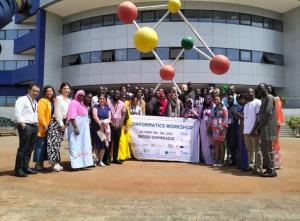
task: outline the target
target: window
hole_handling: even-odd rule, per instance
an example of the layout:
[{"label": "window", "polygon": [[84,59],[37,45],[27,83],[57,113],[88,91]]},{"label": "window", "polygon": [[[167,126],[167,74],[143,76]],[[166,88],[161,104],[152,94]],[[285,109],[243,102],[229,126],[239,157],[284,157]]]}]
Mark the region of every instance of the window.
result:
[{"label": "window", "polygon": [[262,59],[263,63],[270,64],[278,65],[282,66],[283,64],[283,56],[278,54],[269,53],[265,52],[263,52],[263,54]]},{"label": "window", "polygon": [[76,22],[71,23],[71,32],[75,32],[80,31],[80,21],[76,21]]},{"label": "window", "polygon": [[19,30],[18,31],[18,38],[23,36],[29,33],[31,31],[28,29],[21,29]]},{"label": "window", "polygon": [[230,61],[237,61],[241,60],[239,58],[239,50],[237,49],[227,49],[227,57],[228,57]]},{"label": "window", "polygon": [[80,64],[87,64],[91,63],[91,53],[89,52],[85,53],[81,53],[80,56]]},{"label": "window", "polygon": [[103,26],[111,26],[115,24],[115,15],[111,14],[112,15],[105,15],[102,17],[103,21]]},{"label": "window", "polygon": [[63,33],[64,35],[68,34],[72,32],[71,29],[71,24],[64,24],[63,27]]},{"label": "window", "polygon": [[128,51],[128,61],[133,61],[142,59],[141,58],[141,53],[136,49],[130,49],[126,50]]},{"label": "window", "polygon": [[190,10],[185,10],[185,13],[184,14],[188,20],[188,21],[193,22],[198,22],[199,20],[199,11],[197,10],[192,10],[188,9]]},{"label": "window", "polygon": [[115,50],[115,60],[118,61],[127,61],[127,49],[119,49]]},{"label": "window", "polygon": [[169,58],[169,48],[165,47],[160,47],[162,48],[156,48],[155,50],[158,55],[160,58],[160,59],[164,60],[168,60]]},{"label": "window", "polygon": [[24,60],[20,60],[22,61],[17,61],[17,69],[25,67],[27,67],[29,62]]},{"label": "window", "polygon": [[232,24],[239,24],[239,13],[235,12],[227,12],[227,23]]},{"label": "window", "polygon": [[258,27],[262,28],[263,26],[263,18],[260,16],[252,15],[252,26]]},{"label": "window", "polygon": [[5,65],[4,69],[7,70],[16,70],[16,61],[10,61],[6,60],[8,61],[4,61],[4,67]]},{"label": "window", "polygon": [[102,17],[100,16],[96,16],[98,17],[92,17],[91,20],[91,28],[95,28],[102,27]]},{"label": "window", "polygon": [[[170,57],[169,55],[170,59],[176,59],[179,54],[180,53],[182,49],[180,48],[170,48]],[[183,55],[181,55],[179,59],[183,59]]]},{"label": "window", "polygon": [[0,96],[0,105],[1,107],[5,107],[6,105],[6,96]]},{"label": "window", "polygon": [[251,15],[247,14],[240,14],[240,24],[245,25],[251,25]]},{"label": "window", "polygon": [[78,55],[70,55],[72,56],[67,56],[63,57],[63,67],[71,66],[75,65],[79,65],[80,63],[80,56]]},{"label": "window", "polygon": [[212,50],[215,55],[225,55],[226,57],[226,49],[224,48],[213,48]]},{"label": "window", "polygon": [[199,59],[199,55],[198,52],[197,52],[194,50],[185,50],[184,55],[184,59],[197,60]]},{"label": "window", "polygon": [[18,34],[17,30],[6,30],[6,39],[9,40],[13,40],[17,38]]},{"label": "window", "polygon": [[91,52],[91,63],[100,63],[101,61],[101,56],[102,58],[101,53],[100,51],[94,51],[96,52]]},{"label": "window", "polygon": [[108,50],[110,51],[103,51],[102,54],[101,61],[104,62],[110,62],[115,61],[115,57],[114,52],[113,50]]},{"label": "window", "polygon": [[5,38],[6,34],[4,30],[2,32],[0,29],[0,40],[5,40],[6,36]]},{"label": "window", "polygon": [[[202,47],[198,48],[207,55],[210,56],[211,56],[211,55],[207,49],[208,48]],[[199,52],[199,59],[202,60],[207,60],[207,58],[201,54]]]},{"label": "window", "polygon": [[17,97],[15,96],[7,96],[6,99],[6,105],[7,107],[11,107],[15,106],[15,104]]},{"label": "window", "polygon": [[138,15],[136,19],[137,24],[138,23],[141,23],[141,18],[142,16],[141,11],[138,11]]},{"label": "window", "polygon": [[263,18],[263,27],[268,29],[272,29],[273,23],[272,19],[268,18]]},{"label": "window", "polygon": [[283,22],[278,20],[273,20],[273,29],[276,31],[283,32]]},{"label": "window", "polygon": [[[179,13],[171,13],[169,14],[170,18],[170,21],[176,22],[180,21],[178,22],[182,21],[183,23],[183,19],[180,17]],[[184,13],[184,10],[181,10],[182,13]]]},{"label": "window", "polygon": [[251,62],[252,58],[251,51],[247,50],[240,50],[240,61]]},{"label": "window", "polygon": [[80,29],[83,30],[90,29],[91,23],[91,22],[90,18],[86,18],[88,19],[84,19],[80,21]]},{"label": "window", "polygon": [[35,64],[35,60],[29,60],[28,62],[28,66],[29,65]]},{"label": "window", "polygon": [[[167,11],[168,10],[160,10],[156,11],[156,21],[159,21]],[[169,15],[162,21],[166,22],[170,20],[170,16],[169,18],[170,15]]]},{"label": "window", "polygon": [[4,68],[4,61],[0,61],[0,71],[6,70]]},{"label": "window", "polygon": [[214,11],[213,14],[213,22],[218,23],[225,23],[226,21],[226,12],[222,11]]},{"label": "window", "polygon": [[262,62],[263,52],[257,51],[253,51],[252,54],[252,62],[259,63],[261,63]]},{"label": "window", "polygon": [[155,22],[155,11],[142,11],[142,22]]},{"label": "window", "polygon": [[155,57],[152,52],[148,52],[150,53],[141,53],[141,60],[154,60],[155,58]]},{"label": "window", "polygon": [[213,15],[212,11],[206,10],[200,10],[199,13],[199,21],[202,22],[212,22],[212,19]]},{"label": "window", "polygon": [[275,65],[283,66],[284,64],[284,59],[283,55],[278,54],[274,54],[274,55],[276,59]]}]

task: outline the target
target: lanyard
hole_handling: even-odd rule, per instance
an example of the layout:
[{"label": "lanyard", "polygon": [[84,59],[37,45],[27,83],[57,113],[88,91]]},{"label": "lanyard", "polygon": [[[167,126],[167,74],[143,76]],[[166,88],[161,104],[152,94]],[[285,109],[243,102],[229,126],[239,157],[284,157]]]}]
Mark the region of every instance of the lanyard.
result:
[{"label": "lanyard", "polygon": [[33,106],[32,102],[28,95],[27,96],[28,100],[29,99],[32,109],[35,115],[36,112],[36,103],[34,103],[35,105]]}]

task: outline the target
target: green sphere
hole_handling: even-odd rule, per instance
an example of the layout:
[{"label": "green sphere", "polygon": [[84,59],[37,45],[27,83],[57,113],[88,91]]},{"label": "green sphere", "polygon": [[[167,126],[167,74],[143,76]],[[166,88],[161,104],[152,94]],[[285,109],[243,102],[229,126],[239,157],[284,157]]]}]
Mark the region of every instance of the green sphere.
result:
[{"label": "green sphere", "polygon": [[188,50],[192,49],[194,45],[194,41],[192,37],[188,36],[186,37],[184,37],[181,42],[181,46],[186,50]]}]

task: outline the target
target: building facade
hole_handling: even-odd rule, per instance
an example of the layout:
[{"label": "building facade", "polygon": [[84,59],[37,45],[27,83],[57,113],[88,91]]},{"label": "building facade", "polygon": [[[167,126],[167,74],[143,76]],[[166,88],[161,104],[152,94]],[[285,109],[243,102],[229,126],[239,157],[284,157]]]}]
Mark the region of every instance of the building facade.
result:
[{"label": "building facade", "polygon": [[[70,82],[72,86],[89,90],[96,90],[99,85],[109,85],[117,87],[125,83],[150,86],[155,86],[160,80],[159,72],[160,66],[151,54],[141,54],[134,48],[133,37],[136,30],[133,25],[124,25],[116,17],[117,6],[121,1],[108,1],[94,0],[92,4],[84,1],[72,0],[57,1],[53,0],[42,0],[37,2],[32,11],[32,16],[28,18],[21,18],[16,15],[15,22],[10,24],[0,32],[0,40],[3,50],[0,56],[0,105],[10,105],[15,98],[23,93],[25,85],[30,82],[35,81],[42,85],[50,84],[57,88],[62,81]],[[234,84],[241,87],[255,86],[262,82],[275,86],[279,90],[280,95],[289,97],[289,107],[300,108],[300,65],[298,60],[300,53],[300,28],[298,24],[300,17],[300,2],[288,1],[283,5],[277,7],[263,4],[245,3],[241,1],[207,1],[182,1],[183,12],[188,19],[212,49],[215,54],[223,54],[229,57],[231,64],[229,72],[221,76],[213,75],[209,68],[209,61],[192,51],[186,51],[176,65],[176,72],[175,82],[184,83],[191,81],[198,87],[202,87],[212,84],[220,85],[227,84]],[[181,39],[186,36],[194,36],[185,23],[176,15],[169,15],[157,29],[159,41],[156,51],[165,63],[172,63],[181,49]],[[164,13],[164,9],[140,10],[137,20],[140,26],[154,26]],[[133,1],[139,6],[164,4],[168,1]],[[11,37],[12,30],[16,30],[15,38]],[[194,37],[197,47],[203,47]],[[273,0],[275,4],[279,0]]]}]

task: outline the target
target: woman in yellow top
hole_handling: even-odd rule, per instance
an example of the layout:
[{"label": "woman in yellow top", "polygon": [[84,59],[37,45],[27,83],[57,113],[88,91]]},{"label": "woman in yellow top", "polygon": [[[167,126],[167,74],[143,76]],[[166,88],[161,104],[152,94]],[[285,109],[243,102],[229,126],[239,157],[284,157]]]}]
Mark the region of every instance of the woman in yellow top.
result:
[{"label": "woman in yellow top", "polygon": [[126,101],[126,95],[124,92],[121,97],[121,100],[125,103],[126,111],[126,116],[124,124],[125,124],[122,128],[121,136],[119,144],[118,160],[123,161],[124,161],[131,158],[130,149],[130,143],[131,137],[129,129],[131,125],[131,118],[129,109],[130,103],[127,99]]},{"label": "woman in yellow top", "polygon": [[33,161],[36,162],[35,168],[40,171],[44,169],[44,165],[43,164],[46,159],[47,161],[46,136],[47,132],[50,121],[54,112],[54,105],[55,91],[53,87],[48,85],[44,87],[43,91],[43,95],[44,97],[39,100],[37,108],[38,116],[38,124],[39,128],[37,141],[35,147],[34,153],[34,157]]}]

